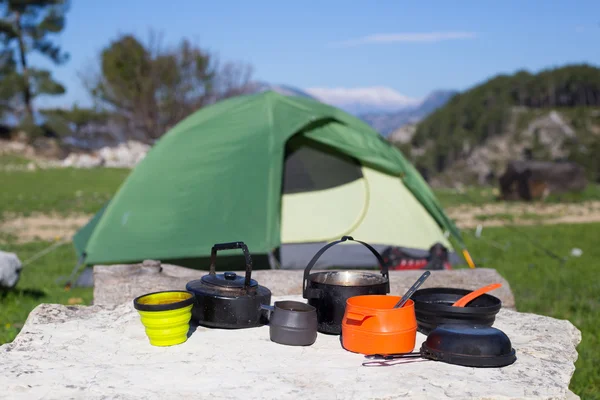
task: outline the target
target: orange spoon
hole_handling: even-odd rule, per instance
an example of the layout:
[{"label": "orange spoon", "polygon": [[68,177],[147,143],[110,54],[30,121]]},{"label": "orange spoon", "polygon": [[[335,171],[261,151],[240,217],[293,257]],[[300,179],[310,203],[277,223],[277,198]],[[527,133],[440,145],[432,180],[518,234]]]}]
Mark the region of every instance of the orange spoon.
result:
[{"label": "orange spoon", "polygon": [[498,288],[503,285],[500,283],[495,283],[478,289],[464,296],[455,302],[452,306],[459,307],[465,307],[469,302],[482,295],[490,291]]}]

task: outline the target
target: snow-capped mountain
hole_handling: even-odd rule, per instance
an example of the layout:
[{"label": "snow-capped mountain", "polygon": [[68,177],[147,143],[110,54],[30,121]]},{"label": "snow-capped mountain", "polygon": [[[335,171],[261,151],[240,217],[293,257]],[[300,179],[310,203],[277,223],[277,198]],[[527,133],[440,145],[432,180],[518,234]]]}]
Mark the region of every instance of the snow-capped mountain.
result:
[{"label": "snow-capped mountain", "polygon": [[452,97],[459,92],[450,90],[436,90],[429,95],[419,104],[415,107],[405,109],[401,109],[394,112],[383,112],[365,113],[358,116],[372,126],[376,130],[386,137],[392,132],[404,125],[417,123],[434,111],[447,103]]},{"label": "snow-capped mountain", "polygon": [[273,84],[265,82],[253,82],[250,87],[250,93],[257,93],[271,90],[287,96],[299,96],[314,99],[337,107],[362,119],[383,135],[387,137],[393,131],[404,125],[417,123],[438,108],[444,105],[458,92],[451,90],[436,90],[423,99],[412,98],[404,95],[388,87],[340,88],[310,88],[304,89],[282,84]]},{"label": "snow-capped mountain", "polygon": [[411,108],[417,106],[422,100],[406,96],[388,87],[380,87],[346,88],[320,88],[316,87],[304,89],[306,92],[324,103],[332,105],[352,114],[357,115],[365,113],[398,111],[398,110]]}]

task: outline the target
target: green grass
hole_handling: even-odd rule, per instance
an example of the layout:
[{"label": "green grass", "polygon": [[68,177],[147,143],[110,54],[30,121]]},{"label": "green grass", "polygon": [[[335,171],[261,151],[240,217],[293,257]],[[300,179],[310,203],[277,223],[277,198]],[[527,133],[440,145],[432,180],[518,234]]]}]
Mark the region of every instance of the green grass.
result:
[{"label": "green grass", "polygon": [[444,207],[453,207],[463,205],[481,205],[496,202],[497,194],[493,193],[495,188],[487,187],[482,188],[478,187],[465,187],[462,193],[455,189],[446,188],[434,189],[434,193]]},{"label": "green grass", "polygon": [[[90,288],[74,288],[70,291],[65,291],[61,285],[55,281],[62,276],[69,276],[76,261],[74,250],[71,244],[67,243],[41,258],[24,267],[19,281],[15,289],[6,291],[0,291],[0,344],[12,341],[23,325],[30,311],[41,303],[47,303],[68,304],[69,298],[79,298],[83,300],[82,304],[90,304],[94,291]],[[50,243],[44,242],[35,242],[24,244],[13,244],[5,241],[0,241],[0,246],[3,251],[15,252],[23,262],[36,253],[48,247]]]},{"label": "green grass", "polygon": [[[434,193],[440,202],[445,207],[453,207],[463,205],[475,205],[479,206],[484,204],[497,203],[514,204],[514,202],[503,202],[497,199],[497,188],[487,187],[465,187],[462,193],[455,189],[446,188],[434,189]],[[590,183],[583,191],[578,193],[550,194],[542,203],[577,203],[589,201],[600,201],[600,184]]]},{"label": "green grass", "polygon": [[130,171],[125,169],[78,169],[69,168],[65,169],[46,169],[33,172],[23,171],[0,171],[0,218],[4,212],[15,213],[27,215],[33,212],[68,214],[77,213],[95,213],[108,201],[118,188]]},{"label": "green grass", "polygon": [[[582,331],[582,341],[578,348],[579,358],[576,364],[576,371],[571,382],[571,390],[580,395],[582,399],[600,398],[600,307],[600,248],[597,243],[600,224],[592,224],[536,226],[518,228],[526,237],[508,228],[486,228],[483,233],[483,239],[477,239],[472,235],[465,235],[468,247],[478,267],[494,268],[509,282],[515,297],[518,311],[534,313],[568,320]],[[583,255],[577,258],[571,257],[562,265],[529,242],[527,237],[532,238],[561,257],[570,255],[571,249],[576,247],[583,250]],[[509,242],[510,246],[506,252],[488,244],[490,240],[501,244]]]},{"label": "green grass", "polygon": [[26,158],[19,155],[9,154],[3,154],[1,155],[0,156],[0,167],[11,165],[15,165],[20,166],[29,164],[30,160]]},{"label": "green grass", "polygon": [[553,194],[549,195],[545,202],[550,203],[575,203],[587,201],[600,201],[600,184],[589,184],[583,192],[577,193]]}]

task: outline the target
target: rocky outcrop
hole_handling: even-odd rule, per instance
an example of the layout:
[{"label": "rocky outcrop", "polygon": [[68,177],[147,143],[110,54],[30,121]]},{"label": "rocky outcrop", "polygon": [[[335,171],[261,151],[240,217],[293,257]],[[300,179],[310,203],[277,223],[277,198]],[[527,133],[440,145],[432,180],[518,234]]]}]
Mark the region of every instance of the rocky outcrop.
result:
[{"label": "rocky outcrop", "polygon": [[[294,399],[299,398],[322,399],[346,398],[367,399],[397,398],[430,399],[578,399],[568,388],[577,356],[576,347],[581,340],[581,334],[570,322],[503,309],[498,313],[495,325],[509,336],[516,351],[518,361],[504,368],[469,368],[421,359],[406,360],[393,366],[372,368],[363,367],[364,357],[341,348],[339,336],[319,334],[314,345],[307,347],[283,346],[270,341],[268,327],[234,330],[210,329],[192,326],[188,341],[178,346],[160,348],[151,346],[132,302],[129,298],[126,303],[114,306],[69,306],[42,304],[32,311],[22,330],[13,342],[0,347],[0,363],[3,369],[0,379],[3,395],[12,399],[58,399],[75,398],[98,399],[200,398],[213,399]],[[299,296],[273,297],[272,302],[282,299],[301,300]],[[425,336],[417,333],[416,348],[425,340]]]},{"label": "rocky outcrop", "polygon": [[72,153],[63,161],[62,166],[66,167],[87,168],[92,168],[101,166],[123,168],[133,168],[142,160],[150,149],[150,146],[140,142],[134,141],[128,141],[115,146],[106,146],[91,154],[85,154]]},{"label": "rocky outcrop", "polygon": [[[187,282],[205,275],[208,271],[195,270],[148,260],[143,264],[133,264],[102,266],[94,266],[94,304],[113,305],[120,304],[141,294],[162,290],[177,289],[184,289]],[[492,293],[496,297],[500,298],[505,308],[515,308],[515,301],[508,282],[494,269],[479,268],[475,269],[465,269],[432,271],[431,275],[421,288],[441,286],[464,288],[473,290],[499,281],[503,286]],[[252,272],[252,278],[270,289],[274,296],[283,295],[300,295],[302,291],[303,270],[257,270]],[[405,271],[390,271],[390,285],[391,293],[400,295],[406,292],[409,288],[421,275],[424,271],[414,270]],[[240,275],[245,272],[237,271]]]},{"label": "rocky outcrop", "polygon": [[414,135],[416,131],[416,124],[406,124],[396,129],[389,135],[388,140],[392,143],[396,144],[400,144],[409,143]]},{"label": "rocky outcrop", "polygon": [[[567,119],[559,112],[553,110],[540,115],[535,111],[522,107],[513,107],[511,114],[511,120],[507,122],[505,130],[502,134],[490,137],[482,143],[472,146],[465,143],[463,156],[445,169],[443,173],[432,179],[431,186],[446,186],[450,183],[460,182],[470,184],[496,184],[498,177],[502,174],[510,160],[526,159],[528,153],[538,153],[532,157],[541,160],[558,160],[565,159],[569,154],[564,145],[570,140],[576,140],[577,136],[575,131]],[[522,127],[518,121],[526,121]],[[592,130],[596,126],[590,125],[589,129]]]}]

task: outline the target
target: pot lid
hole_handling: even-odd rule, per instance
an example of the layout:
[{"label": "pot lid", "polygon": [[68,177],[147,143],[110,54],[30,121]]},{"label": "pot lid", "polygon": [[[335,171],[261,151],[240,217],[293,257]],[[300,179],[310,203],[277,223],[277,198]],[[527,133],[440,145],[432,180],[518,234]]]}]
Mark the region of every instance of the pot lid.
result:
[{"label": "pot lid", "polygon": [[[244,288],[245,276],[238,275],[234,272],[225,272],[221,274],[209,274],[205,275],[201,278],[201,282],[205,284],[221,287],[227,289],[239,289]],[[249,287],[255,287],[259,285],[254,279],[250,279]]]}]

